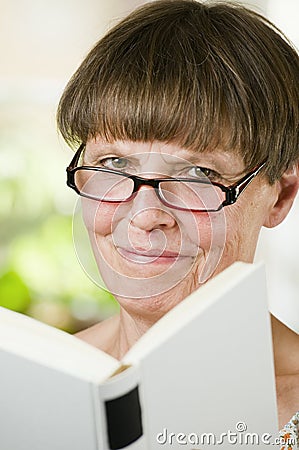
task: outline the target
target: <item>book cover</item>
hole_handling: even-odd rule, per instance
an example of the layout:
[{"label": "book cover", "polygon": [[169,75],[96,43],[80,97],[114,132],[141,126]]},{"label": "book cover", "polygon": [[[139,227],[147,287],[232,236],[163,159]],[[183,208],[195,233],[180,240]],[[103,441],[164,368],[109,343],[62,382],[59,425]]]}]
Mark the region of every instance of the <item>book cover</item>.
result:
[{"label": "book cover", "polygon": [[269,448],[265,434],[272,448],[278,433],[270,320],[268,311],[264,267],[260,265],[235,263],[192,294],[168,313],[140,338],[120,362],[75,337],[25,316],[0,308],[0,364],[1,368],[0,399],[0,450],[83,450],[184,448],[203,450],[216,446],[243,448],[245,439],[251,439],[251,448]]}]

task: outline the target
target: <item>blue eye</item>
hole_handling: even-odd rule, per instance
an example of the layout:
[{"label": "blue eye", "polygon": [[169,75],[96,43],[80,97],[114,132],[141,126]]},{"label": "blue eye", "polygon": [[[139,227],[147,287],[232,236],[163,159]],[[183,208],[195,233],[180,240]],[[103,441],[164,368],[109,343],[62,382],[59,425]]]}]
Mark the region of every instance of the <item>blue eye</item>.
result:
[{"label": "blue eye", "polygon": [[125,169],[129,167],[129,163],[128,159],[119,157],[107,157],[109,158],[105,158],[100,161],[101,166],[102,166],[106,167],[110,169],[121,170]]}]

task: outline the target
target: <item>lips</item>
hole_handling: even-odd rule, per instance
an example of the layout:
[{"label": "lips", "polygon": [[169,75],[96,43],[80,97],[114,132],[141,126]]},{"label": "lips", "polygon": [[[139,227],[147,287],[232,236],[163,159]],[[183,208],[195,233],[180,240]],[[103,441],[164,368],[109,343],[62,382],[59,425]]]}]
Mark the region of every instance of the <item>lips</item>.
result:
[{"label": "lips", "polygon": [[172,264],[177,261],[186,258],[190,258],[190,255],[183,255],[177,252],[168,250],[164,250],[164,251],[156,249],[147,250],[139,248],[129,248],[117,247],[118,253],[127,260],[131,262],[144,263],[170,263]]},{"label": "lips", "polygon": [[129,260],[135,262],[152,262],[156,261],[163,262],[173,262],[181,256],[178,252],[175,252],[167,250],[161,251],[163,250],[154,249],[148,250],[140,248],[127,248],[117,247],[117,251],[124,257]]}]

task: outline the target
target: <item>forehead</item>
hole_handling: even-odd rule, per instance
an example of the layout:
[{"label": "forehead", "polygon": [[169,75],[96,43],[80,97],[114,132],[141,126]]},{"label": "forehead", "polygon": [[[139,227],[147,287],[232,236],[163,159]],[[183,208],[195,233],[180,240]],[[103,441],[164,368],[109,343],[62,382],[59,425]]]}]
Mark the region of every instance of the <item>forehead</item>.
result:
[{"label": "forehead", "polygon": [[150,159],[158,161],[160,155],[161,161],[167,162],[187,162],[195,165],[206,166],[222,173],[232,174],[243,173],[245,166],[242,157],[234,151],[229,151],[218,148],[210,150],[200,151],[192,150],[182,147],[174,142],[153,141],[153,142],[118,140],[112,142],[108,142],[101,138],[88,141],[86,148],[86,154],[87,158],[95,158],[108,156],[125,157],[136,157],[144,163]]}]

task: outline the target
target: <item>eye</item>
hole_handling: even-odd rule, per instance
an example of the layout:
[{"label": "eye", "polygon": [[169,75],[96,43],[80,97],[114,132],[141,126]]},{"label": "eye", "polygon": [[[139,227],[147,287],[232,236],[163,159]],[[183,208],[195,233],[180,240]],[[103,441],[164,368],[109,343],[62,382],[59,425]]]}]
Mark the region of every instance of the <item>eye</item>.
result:
[{"label": "eye", "polygon": [[192,178],[196,178],[200,179],[200,178],[204,179],[208,178],[209,180],[214,181],[218,180],[222,177],[219,174],[211,169],[205,167],[193,166],[187,171],[187,176]]},{"label": "eye", "polygon": [[130,162],[127,158],[119,157],[107,157],[99,161],[99,165],[110,169],[119,170],[129,169],[130,167]]}]

